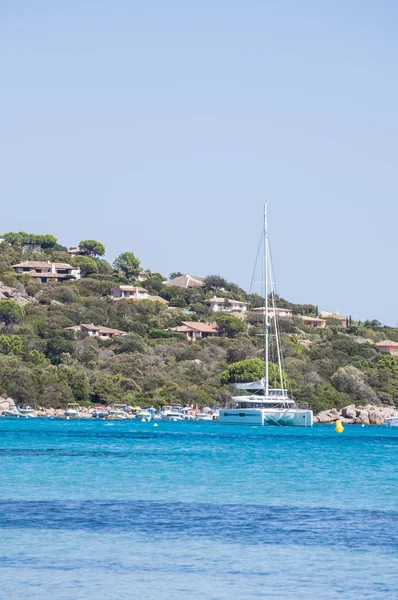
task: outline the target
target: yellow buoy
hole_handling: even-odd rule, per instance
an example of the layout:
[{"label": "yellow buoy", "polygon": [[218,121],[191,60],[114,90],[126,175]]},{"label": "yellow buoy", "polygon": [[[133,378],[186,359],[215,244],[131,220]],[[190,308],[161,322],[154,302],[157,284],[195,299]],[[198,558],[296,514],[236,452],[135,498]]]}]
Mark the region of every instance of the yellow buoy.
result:
[{"label": "yellow buoy", "polygon": [[335,431],[338,433],[342,433],[344,431],[344,427],[343,427],[341,422],[340,420],[336,420],[335,425]]}]

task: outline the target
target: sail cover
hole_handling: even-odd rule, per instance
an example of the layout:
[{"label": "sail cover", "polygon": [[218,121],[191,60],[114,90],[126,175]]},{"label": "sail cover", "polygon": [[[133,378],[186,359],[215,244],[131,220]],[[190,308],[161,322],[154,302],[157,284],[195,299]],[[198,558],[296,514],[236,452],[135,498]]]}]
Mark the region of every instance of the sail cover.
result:
[{"label": "sail cover", "polygon": [[235,389],[242,390],[257,390],[264,389],[265,387],[265,380],[264,378],[259,381],[246,383],[239,383],[235,384]]}]

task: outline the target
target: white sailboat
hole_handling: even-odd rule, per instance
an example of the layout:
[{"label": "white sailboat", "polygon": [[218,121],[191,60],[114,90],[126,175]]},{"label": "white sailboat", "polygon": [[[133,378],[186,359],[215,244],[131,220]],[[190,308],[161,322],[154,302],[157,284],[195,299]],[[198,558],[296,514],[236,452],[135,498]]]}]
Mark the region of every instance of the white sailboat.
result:
[{"label": "white sailboat", "polygon": [[[300,408],[296,406],[295,401],[288,396],[282,368],[282,358],[279,331],[275,306],[274,280],[268,234],[267,209],[267,203],[265,203],[263,228],[265,284],[264,325],[264,351],[265,375],[260,381],[247,383],[238,383],[235,387],[239,390],[247,390],[248,395],[237,396],[231,397],[235,407],[228,409],[219,409],[219,422],[223,424],[246,425],[268,425],[312,427],[313,423],[313,412],[308,408]],[[270,318],[273,322],[275,346],[279,376],[278,387],[270,387],[269,375],[270,353]]]}]

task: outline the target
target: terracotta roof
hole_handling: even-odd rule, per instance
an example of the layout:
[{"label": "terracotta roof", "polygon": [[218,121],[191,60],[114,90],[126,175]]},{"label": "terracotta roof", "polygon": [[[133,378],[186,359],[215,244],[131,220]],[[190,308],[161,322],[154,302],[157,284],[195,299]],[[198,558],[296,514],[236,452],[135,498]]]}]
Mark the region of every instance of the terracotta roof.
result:
[{"label": "terracotta roof", "polygon": [[96,326],[93,324],[81,324],[79,325],[73,326],[65,328],[65,330],[69,330],[80,331],[82,327],[83,328],[84,328],[91,331],[97,331],[101,334],[124,335],[126,335],[126,332],[119,330],[102,326]]},{"label": "terracotta roof", "polygon": [[202,286],[204,282],[204,278],[194,276],[189,274],[187,274],[177,277],[165,282],[165,285],[171,286],[175,286],[184,288],[193,287],[198,287]]},{"label": "terracotta roof", "polygon": [[396,342],[389,340],[386,340],[376,343],[376,346],[381,347],[398,347],[398,342]]},{"label": "terracotta roof", "polygon": [[334,313],[323,309],[319,312],[321,313],[321,317],[325,318],[329,318],[338,320],[345,321],[347,320],[347,317],[341,315],[337,313]]},{"label": "terracotta roof", "polygon": [[313,317],[304,315],[297,315],[304,321],[314,321],[325,322],[325,320],[321,318],[317,317]]},{"label": "terracotta roof", "polygon": [[169,304],[169,301],[159,296],[153,295],[149,295],[147,299],[153,301],[157,301],[165,304]]},{"label": "terracotta roof", "polygon": [[73,269],[74,267],[67,263],[52,263],[48,261],[23,261],[23,262],[13,265],[12,264],[12,268],[20,267],[23,268],[29,267],[33,269],[36,268],[47,268],[51,269],[52,266],[59,269]]},{"label": "terracotta roof", "polygon": [[219,333],[219,329],[215,326],[211,324],[207,323],[197,322],[187,322],[183,321],[182,325],[187,327],[191,330],[195,330],[204,333]]}]

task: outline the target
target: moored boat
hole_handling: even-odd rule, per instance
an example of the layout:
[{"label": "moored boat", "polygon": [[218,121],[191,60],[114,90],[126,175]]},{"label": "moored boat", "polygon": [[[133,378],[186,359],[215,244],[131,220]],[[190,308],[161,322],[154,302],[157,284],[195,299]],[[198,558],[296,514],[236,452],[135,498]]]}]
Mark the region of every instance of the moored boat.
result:
[{"label": "moored boat", "polygon": [[185,420],[185,416],[183,412],[182,411],[182,406],[178,405],[174,405],[172,406],[166,406],[162,407],[162,409],[160,413],[161,417],[162,420],[166,420],[177,421]]},{"label": "moored boat", "polygon": [[393,416],[384,420],[384,426],[391,426],[398,427],[398,416]]},{"label": "moored boat", "polygon": [[108,411],[109,413],[107,418],[109,419],[120,420],[127,420],[128,418],[127,414],[124,409],[124,405],[120,404],[116,404]]},{"label": "moored boat", "polygon": [[38,413],[34,409],[29,406],[24,406],[18,410],[21,416],[28,418],[34,418],[38,417]]},{"label": "moored boat", "polygon": [[[219,422],[224,424],[241,425],[269,425],[311,427],[313,423],[313,413],[309,407],[301,408],[297,407],[295,401],[289,397],[282,366],[283,362],[275,301],[274,280],[268,234],[267,209],[267,203],[265,203],[262,239],[263,244],[264,283],[264,376],[260,381],[252,382],[242,382],[235,385],[236,390],[250,392],[246,395],[232,397],[233,407],[219,410]],[[273,322],[273,349],[275,353],[275,362],[273,366],[273,371],[277,370],[278,376],[272,380],[270,376],[270,354],[271,350],[270,341],[270,314]]]},{"label": "moored boat", "polygon": [[135,415],[135,417],[137,420],[144,421],[150,421],[153,417],[153,416],[152,412],[146,409],[143,409]]},{"label": "moored boat", "polygon": [[17,418],[21,417],[21,416],[18,410],[16,408],[14,409],[6,409],[2,411],[2,416],[4,417],[13,418]]},{"label": "moored boat", "polygon": [[64,412],[64,416],[67,418],[80,418],[81,414],[81,408],[79,404],[75,403],[68,403],[67,406],[66,410]]}]

